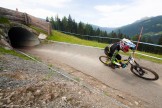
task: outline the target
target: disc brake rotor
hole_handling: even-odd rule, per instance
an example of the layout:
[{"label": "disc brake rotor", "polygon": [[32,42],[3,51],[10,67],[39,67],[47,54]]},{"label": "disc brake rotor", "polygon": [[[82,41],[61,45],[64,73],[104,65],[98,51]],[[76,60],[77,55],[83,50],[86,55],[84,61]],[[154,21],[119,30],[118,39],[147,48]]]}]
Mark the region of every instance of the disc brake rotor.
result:
[{"label": "disc brake rotor", "polygon": [[145,71],[139,67],[136,67],[135,69],[141,77],[142,76],[143,76],[145,72]]}]

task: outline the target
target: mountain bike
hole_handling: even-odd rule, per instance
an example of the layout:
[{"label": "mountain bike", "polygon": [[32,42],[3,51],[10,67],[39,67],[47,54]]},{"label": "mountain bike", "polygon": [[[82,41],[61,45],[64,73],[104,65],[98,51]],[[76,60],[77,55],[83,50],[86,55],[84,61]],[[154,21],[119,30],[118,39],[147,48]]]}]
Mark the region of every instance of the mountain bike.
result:
[{"label": "mountain bike", "polygon": [[[129,63],[131,66],[130,71],[131,69],[131,72],[137,76],[146,80],[157,80],[159,79],[159,75],[154,71],[148,68],[141,66],[134,60],[133,56],[134,52],[132,54],[131,53],[127,59],[124,59],[120,61],[126,64],[127,67]],[[100,56],[99,59],[101,62],[107,66],[113,65],[111,63],[111,58],[107,56]]]}]

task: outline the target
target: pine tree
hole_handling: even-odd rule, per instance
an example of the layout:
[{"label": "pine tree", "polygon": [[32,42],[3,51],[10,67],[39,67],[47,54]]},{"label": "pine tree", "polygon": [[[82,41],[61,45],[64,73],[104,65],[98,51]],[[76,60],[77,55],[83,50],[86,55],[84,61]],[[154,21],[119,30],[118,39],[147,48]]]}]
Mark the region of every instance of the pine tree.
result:
[{"label": "pine tree", "polygon": [[67,32],[68,30],[68,22],[66,17],[64,16],[62,20],[62,30]]},{"label": "pine tree", "polygon": [[61,30],[61,21],[59,17],[57,16],[59,15],[56,15],[55,20],[55,29],[57,30]]},{"label": "pine tree", "polygon": [[72,32],[72,19],[70,14],[69,13],[68,20],[68,32]]},{"label": "pine tree", "polygon": [[99,28],[97,28],[96,33],[97,36],[100,36],[100,32],[101,32]]},{"label": "pine tree", "polygon": [[72,33],[77,33],[77,24],[74,19],[72,22]]},{"label": "pine tree", "polygon": [[84,33],[84,24],[81,22],[79,22],[78,27],[77,33],[83,35]]},{"label": "pine tree", "polygon": [[46,20],[46,22],[49,22],[49,19],[47,15]]},{"label": "pine tree", "polygon": [[57,28],[55,26],[55,22],[53,17],[50,18],[50,22],[51,24],[53,29]]},{"label": "pine tree", "polygon": [[93,33],[93,29],[91,25],[87,24],[85,26],[85,34],[88,35],[92,35]]},{"label": "pine tree", "polygon": [[111,37],[113,38],[117,38],[117,34],[113,31],[111,33]]},{"label": "pine tree", "polygon": [[138,33],[137,35],[133,36],[131,39],[135,41],[138,41],[139,37]]}]

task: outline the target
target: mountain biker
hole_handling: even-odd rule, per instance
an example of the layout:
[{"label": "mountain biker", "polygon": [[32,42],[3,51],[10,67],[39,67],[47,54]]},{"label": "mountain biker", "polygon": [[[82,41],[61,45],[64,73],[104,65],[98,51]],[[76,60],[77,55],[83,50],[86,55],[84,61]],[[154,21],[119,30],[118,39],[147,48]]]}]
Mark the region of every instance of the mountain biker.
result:
[{"label": "mountain biker", "polygon": [[127,65],[121,62],[122,57],[119,55],[119,51],[122,50],[124,53],[129,52],[129,49],[133,50],[134,52],[136,45],[129,40],[124,38],[120,41],[105,47],[104,51],[106,55],[110,57],[111,59],[111,64],[113,67],[114,68],[119,68],[120,67],[125,68],[126,66]]}]

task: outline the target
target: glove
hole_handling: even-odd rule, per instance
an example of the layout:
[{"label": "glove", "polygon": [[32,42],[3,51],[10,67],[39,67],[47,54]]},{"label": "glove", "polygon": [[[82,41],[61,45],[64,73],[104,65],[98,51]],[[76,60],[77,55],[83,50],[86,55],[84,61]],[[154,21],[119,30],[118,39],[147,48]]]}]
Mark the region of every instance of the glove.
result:
[{"label": "glove", "polygon": [[127,65],[123,63],[121,65],[122,68],[125,68]]}]

